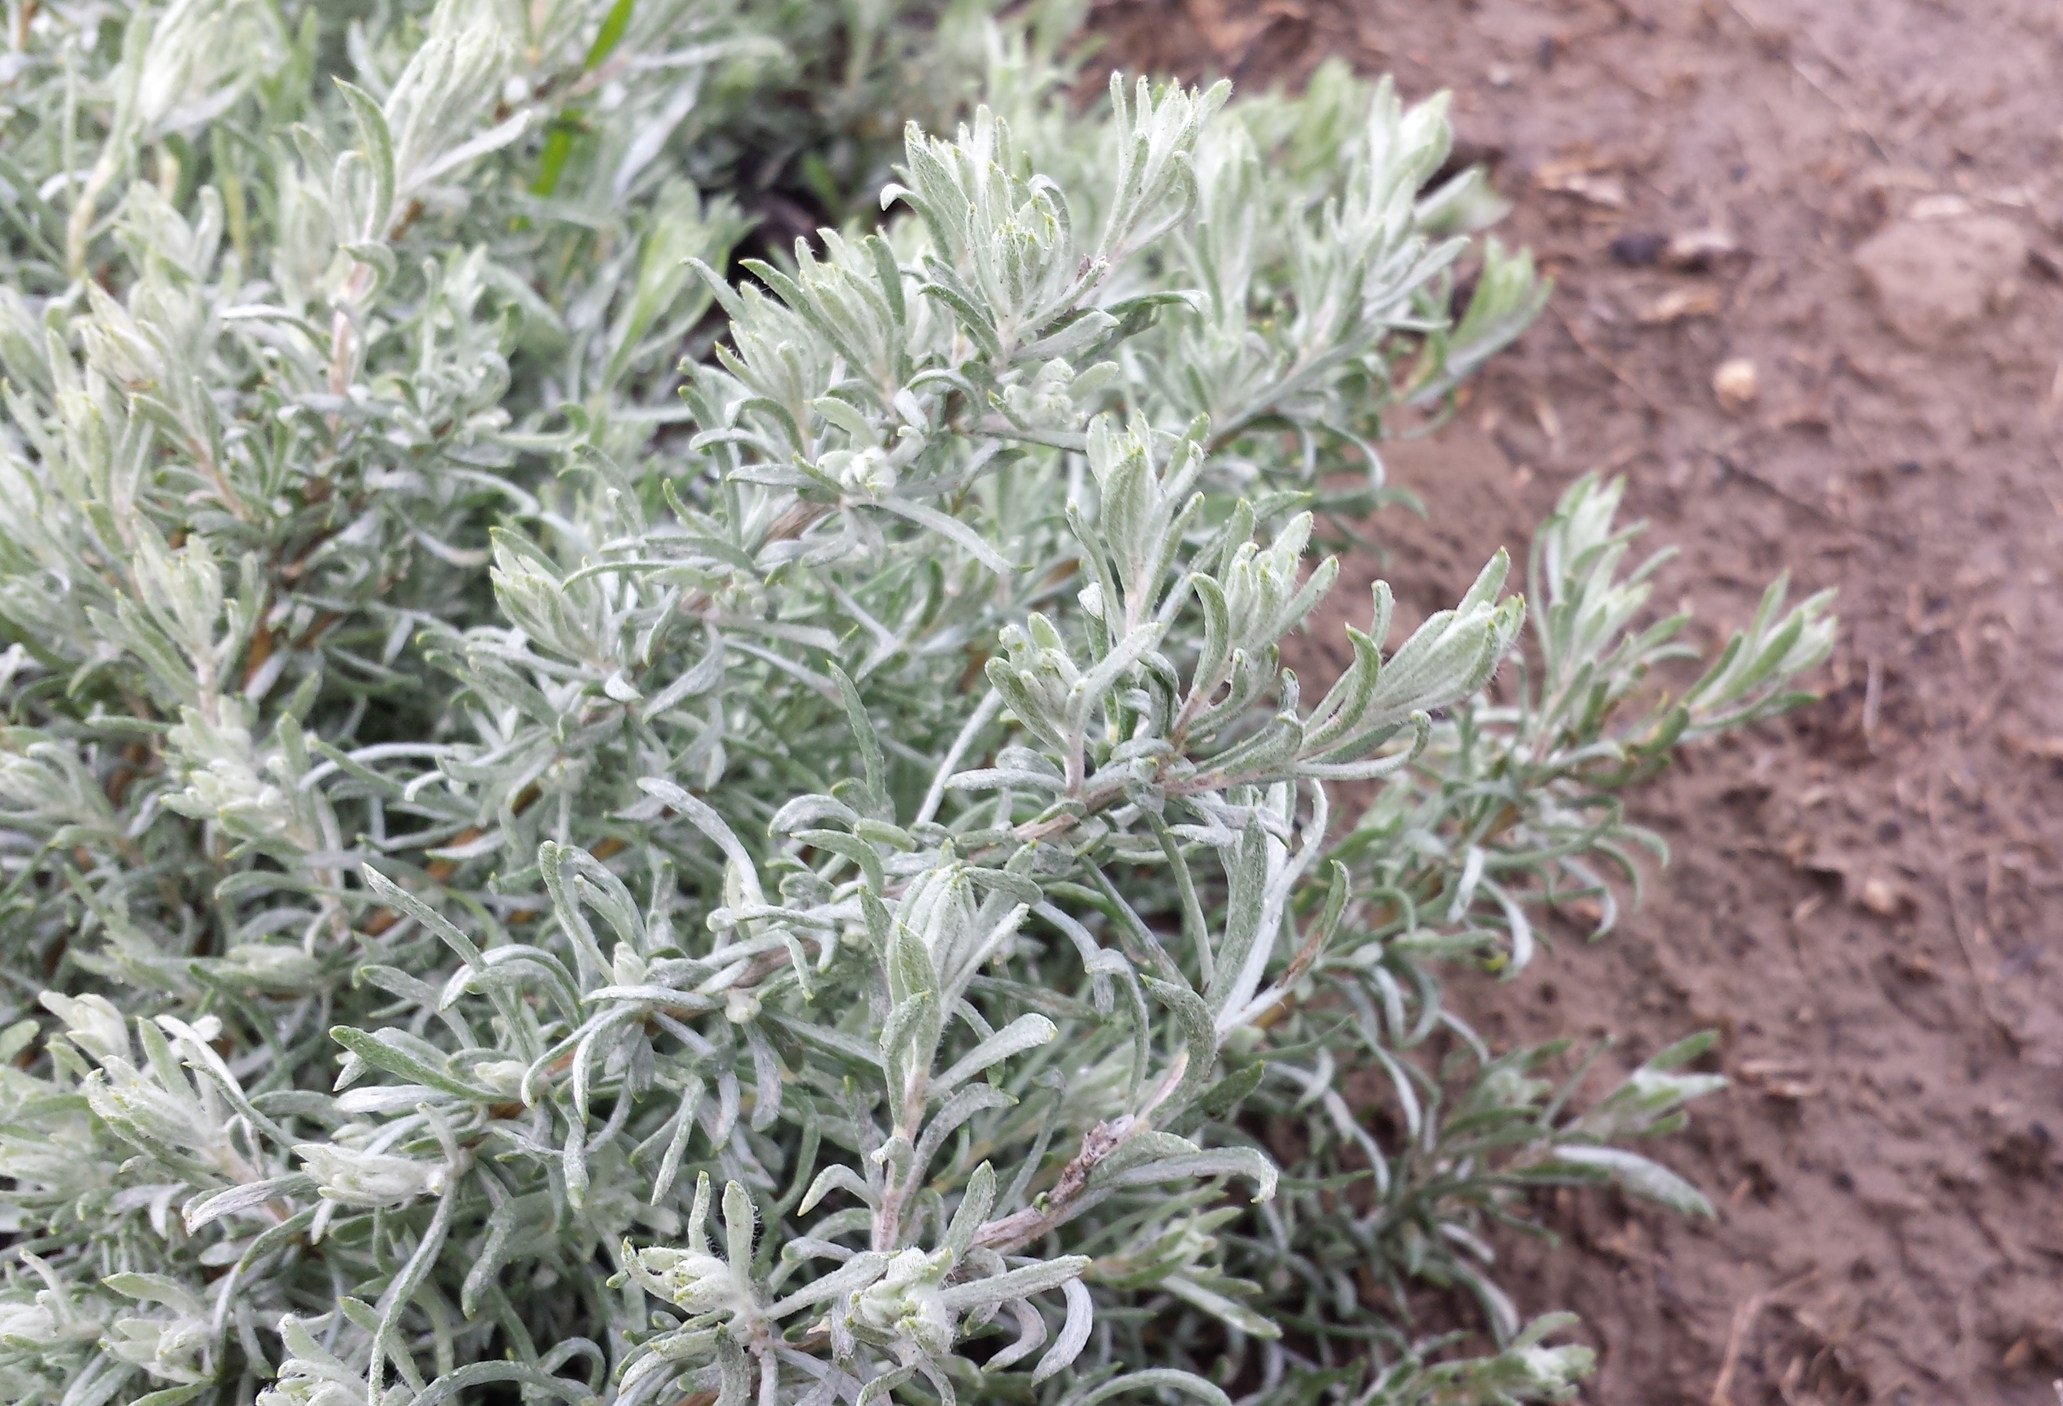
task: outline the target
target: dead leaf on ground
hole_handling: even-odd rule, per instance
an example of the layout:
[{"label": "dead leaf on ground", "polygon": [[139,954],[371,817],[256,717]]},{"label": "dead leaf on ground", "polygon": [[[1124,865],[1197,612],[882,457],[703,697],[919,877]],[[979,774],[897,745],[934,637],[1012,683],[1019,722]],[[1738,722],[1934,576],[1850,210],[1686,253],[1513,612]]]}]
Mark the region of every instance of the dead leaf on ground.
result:
[{"label": "dead leaf on ground", "polygon": [[1911,952],[1895,960],[1896,969],[1907,978],[1914,981],[1933,981],[1939,979],[1939,973],[1931,958],[1925,952]]},{"label": "dead leaf on ground", "polygon": [[1697,286],[1670,289],[1638,313],[1637,320],[1644,325],[1665,325],[1693,318],[1717,315],[1721,307],[1721,296],[1718,289],[1710,286]]},{"label": "dead leaf on ground", "polygon": [[1241,54],[1264,32],[1280,20],[1301,21],[1309,19],[1307,7],[1298,0],[1273,0],[1257,5],[1242,3],[1237,0],[1186,0],[1184,7],[1190,19],[1212,49],[1222,56]]},{"label": "dead leaf on ground", "polygon": [[1557,900],[1554,906],[1557,911],[1579,924],[1594,927],[1603,921],[1603,909],[1601,904],[1592,897]]},{"label": "dead leaf on ground", "polygon": [[1736,1071],[1743,1082],[1758,1089],[1767,1096],[1787,1100],[1799,1100],[1817,1096],[1823,1092],[1822,1086],[1812,1079],[1810,1067],[1795,1062],[1773,1059],[1748,1059],[1740,1062]]},{"label": "dead leaf on ground", "polygon": [[1730,232],[1717,226],[1680,233],[1670,238],[1661,252],[1662,261],[1676,268],[1691,269],[1701,268],[1739,252],[1738,242]]},{"label": "dead leaf on ground", "polygon": [[2053,762],[2063,761],[2063,736],[2031,737],[2008,733],[2001,733],[2001,740],[2008,747],[2034,759]]},{"label": "dead leaf on ground", "polygon": [[1914,221],[1935,221],[1959,219],[1974,213],[1974,206],[1962,196],[1950,193],[1943,193],[1924,196],[1914,202],[1907,210],[1906,217]]},{"label": "dead leaf on ground", "polygon": [[1830,423],[1823,387],[1818,391],[1791,405],[1771,420],[1771,426],[1776,429],[1797,428],[1826,429]]},{"label": "dead leaf on ground", "polygon": [[1644,1228],[1638,1221],[1629,1221],[1615,1232],[1601,1237],[1597,1242],[1598,1247],[1610,1253],[1622,1261],[1635,1264],[1644,1263],[1652,1259],[1653,1254],[1647,1243],[1647,1236]]},{"label": "dead leaf on ground", "polygon": [[1613,262],[1630,267],[1664,266],[1681,271],[1704,271],[1723,259],[1741,252],[1738,242],[1730,232],[1721,227],[1707,227],[1670,234],[1638,230],[1624,231],[1612,239],[1606,251]]},{"label": "dead leaf on ground", "polygon": [[1535,182],[1542,190],[1569,195],[1604,208],[1619,209],[1629,203],[1626,188],[1622,179],[1606,173],[1611,162],[1592,156],[1554,160],[1544,163],[1534,173]]}]

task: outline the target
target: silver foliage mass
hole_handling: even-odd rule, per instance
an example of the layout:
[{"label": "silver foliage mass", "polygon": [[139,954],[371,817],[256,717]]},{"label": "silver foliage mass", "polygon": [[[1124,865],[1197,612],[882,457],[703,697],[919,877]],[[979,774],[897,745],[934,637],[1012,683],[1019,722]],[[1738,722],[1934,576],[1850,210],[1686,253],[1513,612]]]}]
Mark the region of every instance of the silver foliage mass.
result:
[{"label": "silver foliage mass", "polygon": [[[1703,1036],[1661,1052],[1600,1098],[1546,1076],[1557,1048],[1492,1052],[1440,998],[1443,966],[1525,967],[1543,904],[1589,901],[1608,928],[1645,847],[1616,800],[1681,743],[1777,714],[1832,640],[1824,600],[1763,611],[1674,697],[1655,682],[1685,622],[1652,619],[1614,484],[1580,479],[1533,542],[1522,600],[1504,557],[1393,649],[1390,588],[1378,583],[1345,673],[1314,698],[1281,663],[1338,574],[1311,549],[1382,501],[1384,419],[1426,414],[1523,329],[1547,295],[1527,256],[1475,238],[1501,211],[1480,170],[1449,174],[1446,111],[1324,68],[1296,99],[1111,79],[1107,103],[1072,106],[1068,8],[778,0],[6,0],[0,67],[0,977],[0,1393],[17,1403],[326,1406],[558,1400],[636,1406],[1011,1402],[1499,1403],[1567,1397],[1589,1360],[1498,1289],[1486,1229],[1526,1218],[1529,1187],[1608,1182],[1695,1214],[1700,1192],[1628,1143],[1680,1126]],[[1424,1287],[1474,1295],[1493,1346],[1474,1357],[1422,1336],[1409,1311]],[[804,201],[838,224],[784,245]]]}]

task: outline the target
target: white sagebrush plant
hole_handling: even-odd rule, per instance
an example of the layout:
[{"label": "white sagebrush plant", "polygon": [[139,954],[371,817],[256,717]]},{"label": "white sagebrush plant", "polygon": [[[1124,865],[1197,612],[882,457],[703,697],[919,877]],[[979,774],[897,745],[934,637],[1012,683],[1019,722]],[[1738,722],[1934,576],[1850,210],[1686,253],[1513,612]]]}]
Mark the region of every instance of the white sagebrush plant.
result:
[{"label": "white sagebrush plant", "polygon": [[[1448,177],[1445,111],[1325,68],[1298,99],[1122,83],[1090,114],[1063,104],[1064,7],[993,25],[977,7],[752,0],[484,0],[353,5],[287,0],[7,0],[0,70],[0,698],[0,1392],[18,1403],[331,1406],[563,1400],[641,1406],[1008,1402],[1500,1403],[1566,1397],[1590,1361],[1497,1289],[1485,1227],[1526,1218],[1529,1187],[1602,1180],[1695,1212],[1698,1192],[1624,1143],[1680,1126],[1702,1038],[1663,1051],[1587,1109],[1542,1074],[1557,1048],[1492,1053],[1440,999],[1441,965],[1525,966],[1540,904],[1611,895],[1638,872],[1615,796],[1686,740],[1777,714],[1832,639],[1823,600],[1784,611],[1782,585],[1697,682],[1672,701],[1645,682],[1684,622],[1649,623],[1614,486],[1579,480],[1533,544],[1527,612],[1497,556],[1465,596],[1387,653],[1392,601],[1378,584],[1348,671],[1313,700],[1279,661],[1337,575],[1307,553],[1315,521],[1377,500],[1384,415],[1434,409],[1541,306],[1531,261],[1470,237],[1499,212],[1478,171]],[[1472,1293],[1491,1343],[1474,1357],[1411,1326],[1415,1285]],[[847,223],[726,277],[738,243],[806,195]],[[841,203],[883,176],[881,137],[920,100],[912,125],[876,214]],[[1389,1092],[1350,1104],[1357,1070]]]}]

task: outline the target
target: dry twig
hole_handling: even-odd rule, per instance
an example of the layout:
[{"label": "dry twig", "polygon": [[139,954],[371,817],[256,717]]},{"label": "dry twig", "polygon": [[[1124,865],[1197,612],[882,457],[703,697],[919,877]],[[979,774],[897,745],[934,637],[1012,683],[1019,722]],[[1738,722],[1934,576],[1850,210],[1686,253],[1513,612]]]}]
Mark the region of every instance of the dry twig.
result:
[{"label": "dry twig", "polygon": [[1709,1397],[1709,1406],[1735,1406],[1731,1390],[1741,1351],[1750,1330],[1764,1309],[1790,1291],[1803,1285],[1817,1276],[1818,1271],[1813,1268],[1775,1287],[1756,1292],[1735,1307],[1720,1368]]}]

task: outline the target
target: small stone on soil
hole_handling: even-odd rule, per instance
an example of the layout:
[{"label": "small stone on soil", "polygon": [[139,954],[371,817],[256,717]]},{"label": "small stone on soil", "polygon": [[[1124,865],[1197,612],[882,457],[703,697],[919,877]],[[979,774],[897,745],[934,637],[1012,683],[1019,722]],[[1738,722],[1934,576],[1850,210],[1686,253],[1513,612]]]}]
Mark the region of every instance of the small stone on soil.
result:
[{"label": "small stone on soil", "polygon": [[1629,232],[1616,237],[1607,248],[1608,255],[1614,263],[1629,267],[1645,267],[1657,263],[1671,242],[1667,236],[1653,232]]},{"label": "small stone on soil", "polygon": [[1978,322],[1987,311],[2009,300],[2016,276],[2027,260],[2028,242],[2012,221],[1990,215],[1959,218],[1897,221],[1870,238],[1855,251],[1855,261],[1869,282],[1888,321],[1908,342],[1929,347]]},{"label": "small stone on soil", "polygon": [[1754,402],[1758,394],[1758,372],[1754,362],[1745,358],[1733,358],[1724,362],[1715,370],[1712,380],[1713,391],[1723,408],[1732,411],[1742,410]]},{"label": "small stone on soil", "polygon": [[1862,885],[1858,897],[1859,904],[1870,912],[1883,917],[1896,917],[1911,905],[1911,897],[1901,886],[1881,876],[1868,878]]}]

